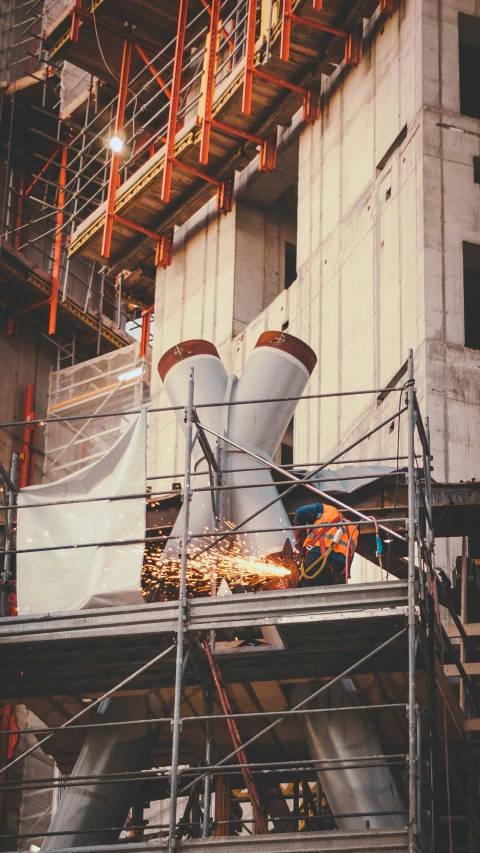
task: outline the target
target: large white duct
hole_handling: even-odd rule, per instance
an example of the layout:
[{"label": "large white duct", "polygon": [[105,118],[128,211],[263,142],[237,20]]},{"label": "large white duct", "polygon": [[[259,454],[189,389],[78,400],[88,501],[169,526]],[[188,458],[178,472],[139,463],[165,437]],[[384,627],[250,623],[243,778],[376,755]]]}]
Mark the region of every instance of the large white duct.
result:
[{"label": "large white duct", "polygon": [[[227,373],[214,345],[208,341],[198,340],[189,340],[178,344],[165,352],[158,364],[158,369],[172,406],[186,406],[191,369],[194,368],[194,402],[197,407],[205,403],[222,403],[225,399],[228,380]],[[214,517],[211,492],[193,492],[190,508],[190,530],[195,533],[214,530]],[[198,440],[194,445],[192,454],[195,462],[193,484],[194,488],[209,486],[208,466]],[[172,537],[168,542],[164,551],[165,558],[174,561],[179,559],[180,539],[182,530],[183,507],[177,518],[172,531]],[[218,433],[221,429],[224,407],[216,406],[211,408],[200,409],[200,415],[206,426]],[[184,408],[176,412],[177,421],[185,433]],[[203,547],[206,541],[200,539],[191,541],[192,550]]]},{"label": "large white duct", "polygon": [[[191,367],[194,367],[194,401],[201,421],[207,427],[252,451],[266,460],[266,466],[224,442],[222,452],[222,467],[227,473],[222,483],[236,487],[222,495],[220,518],[235,525],[242,524],[242,530],[271,529],[269,533],[243,533],[238,538],[238,546],[247,555],[262,557],[282,551],[287,538],[293,543],[293,536],[286,511],[279,500],[268,463],[278,447],[296,408],[298,400],[276,398],[300,397],[316,364],[316,357],[310,347],[298,339],[282,332],[270,331],[261,335],[238,381],[236,377],[229,378],[214,346],[209,342],[197,340],[180,343],[162,355],[158,368],[172,405],[185,407]],[[214,523],[211,494],[207,491],[193,494],[190,513],[190,529],[193,533],[212,530]],[[164,552],[166,559],[178,561],[180,536],[184,515],[180,513]],[[208,469],[198,441],[194,446],[195,471],[204,472]],[[194,487],[209,485],[207,473],[194,477]],[[202,403],[224,402],[238,404],[228,407],[202,408]],[[193,539],[191,543],[192,552],[206,542]],[[183,409],[176,413],[180,425],[185,429]],[[260,512],[251,522],[242,523],[255,512]],[[260,513],[263,506],[273,504]],[[260,399],[267,402],[249,403]],[[212,447],[215,440],[208,436]]]},{"label": "large white duct", "polygon": [[[341,759],[334,770],[318,770],[317,774],[333,815],[348,814],[359,816],[335,818],[339,830],[350,830],[363,829],[367,826],[373,829],[390,828],[402,828],[407,822],[407,813],[403,798],[387,762],[376,761],[374,766],[356,766],[351,763],[353,759],[368,756],[381,756],[383,751],[368,712],[347,710],[308,715],[303,718],[302,732],[312,758],[320,760]],[[356,690],[352,681],[348,679],[338,683],[311,703],[311,708],[318,708],[354,706],[356,702]],[[300,683],[289,690],[289,700],[293,708],[313,693],[311,685]]]},{"label": "large white duct", "polygon": [[[142,720],[152,718],[152,723],[95,728],[90,730],[71,775],[71,779],[129,772],[134,773],[148,768],[159,730],[155,717],[161,716],[162,708],[152,695],[124,697],[110,698],[101,703],[95,718],[97,723]],[[42,851],[115,843],[122,831],[114,827],[123,827],[139,787],[140,781],[104,782],[100,780],[91,784],[82,784],[66,787],[48,831],[61,834],[47,836],[42,845]]]},{"label": "large white duct", "polygon": [[[282,551],[287,538],[294,544],[290,523],[282,502],[278,500],[260,513],[261,509],[279,496],[268,465],[276,451],[294,413],[298,400],[286,399],[280,402],[277,398],[300,397],[316,364],[316,356],[307,344],[283,332],[270,331],[262,334],[247,362],[233,393],[233,401],[238,404],[231,407],[228,428],[228,438],[265,459],[267,466],[226,444],[224,451],[224,467],[229,471],[228,484],[235,487],[229,493],[228,518],[235,524],[239,524],[255,513],[259,512],[253,519],[242,526],[243,530],[268,530],[272,532],[243,534],[238,538],[245,551],[259,557]],[[248,403],[252,400],[266,400],[260,403]]]}]

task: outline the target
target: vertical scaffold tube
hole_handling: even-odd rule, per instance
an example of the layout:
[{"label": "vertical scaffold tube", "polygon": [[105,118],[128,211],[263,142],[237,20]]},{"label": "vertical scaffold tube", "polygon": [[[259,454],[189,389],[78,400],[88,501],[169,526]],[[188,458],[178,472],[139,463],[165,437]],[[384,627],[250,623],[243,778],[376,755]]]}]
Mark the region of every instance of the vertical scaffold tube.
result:
[{"label": "vertical scaffold tube", "polygon": [[174,701],[172,729],[172,746],[169,825],[168,846],[169,853],[173,853],[176,847],[176,829],[180,746],[182,681],[184,665],[184,650],[185,628],[187,597],[187,568],[189,540],[189,517],[191,493],[193,418],[194,392],[194,367],[190,366],[187,401],[185,412],[185,430],[186,434],[183,520],[181,544],[181,558],[178,609]]},{"label": "vertical scaffold tube", "polygon": [[409,761],[408,765],[409,777],[409,852],[413,853],[416,849],[416,838],[418,833],[417,816],[417,769],[416,675],[416,575],[415,556],[416,524],[415,512],[416,508],[415,459],[415,398],[413,350],[409,350],[408,361],[408,385],[407,398],[408,410],[407,414],[408,420],[408,645],[409,667],[408,673],[409,693],[408,711],[409,715]]}]

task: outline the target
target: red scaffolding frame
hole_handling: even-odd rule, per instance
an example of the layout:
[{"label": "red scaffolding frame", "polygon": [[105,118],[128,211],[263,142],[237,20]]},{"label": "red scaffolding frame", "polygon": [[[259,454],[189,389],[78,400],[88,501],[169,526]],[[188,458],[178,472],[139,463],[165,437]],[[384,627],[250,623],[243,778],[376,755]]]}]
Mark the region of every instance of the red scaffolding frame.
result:
[{"label": "red scaffolding frame", "polygon": [[[37,423],[25,423],[23,430],[23,439],[19,467],[19,488],[23,488],[33,483],[35,442],[37,427]],[[34,401],[35,395],[35,384],[29,383],[25,391],[23,418],[25,422],[35,421]]]},{"label": "red scaffolding frame", "polygon": [[217,60],[217,46],[220,17],[220,10],[221,0],[212,0],[210,25],[207,50],[206,71],[206,83],[202,121],[202,128],[199,161],[203,164],[208,164],[211,128],[214,127],[228,135],[232,135],[254,143],[260,148],[260,171],[270,171],[274,169],[276,164],[276,134],[271,134],[266,140],[259,137],[217,120],[213,118],[213,104],[215,89],[215,80]]},{"label": "red scaffolding frame", "polygon": [[[290,89],[303,97],[304,109],[303,117],[305,121],[314,122],[318,119],[320,111],[319,92],[314,85],[308,89],[283,78],[268,73],[255,65],[255,52],[258,0],[248,0],[247,33],[244,85],[242,103],[242,112],[246,115],[250,115],[251,109],[254,76],[256,76],[276,85]],[[294,14],[292,0],[284,0],[281,16],[281,34],[280,57],[282,61],[288,62],[290,56],[291,34],[292,23],[295,23],[345,39],[345,62],[349,65],[357,65],[361,61],[363,28],[359,22],[349,31],[331,26],[315,20]],[[322,0],[313,0],[312,7],[313,11],[322,11]],[[395,0],[382,0],[383,3],[397,2]]]},{"label": "red scaffolding frame", "polygon": [[[133,47],[170,102],[166,136],[160,140],[166,145],[160,201],[164,204],[170,203],[174,167],[185,171],[214,186],[217,194],[217,210],[225,213],[233,209],[233,176],[220,179],[175,156],[176,136],[179,124],[183,67],[189,5],[188,0],[178,0],[178,13],[171,85],[150,58],[152,47],[135,36],[131,26],[119,27],[109,21],[98,18],[83,8],[83,0],[75,0],[71,12],[71,39],[78,42],[81,23],[88,20],[123,39],[123,47],[114,131],[114,135],[123,141],[132,53]],[[231,33],[221,20],[221,0],[201,0],[210,17],[206,56],[203,104],[200,112],[201,130],[199,164],[205,166],[209,162],[211,130],[250,142],[259,148],[259,168],[263,171],[274,170],[276,163],[276,133],[264,138],[214,118],[214,106],[219,34],[223,36],[231,52],[235,51],[235,42]],[[275,86],[286,88],[302,97],[304,106],[304,121],[314,122],[320,115],[320,85],[315,79],[308,88],[270,72],[255,64],[258,0],[247,0],[246,35],[242,106],[243,115],[251,115],[253,83],[256,76]],[[101,256],[106,260],[110,258],[114,223],[148,237],[155,242],[155,264],[165,267],[172,263],[173,227],[161,235],[115,212],[121,170],[121,152],[112,150],[111,157],[101,251]],[[356,65],[362,60],[363,22],[359,20],[345,28],[337,27],[293,11],[293,0],[283,0],[279,14],[281,31],[280,60],[288,62],[290,57],[292,26],[303,26],[341,38],[345,41],[344,58],[347,65]],[[59,185],[57,222],[50,303],[49,334],[55,333],[61,263],[67,157],[67,146],[59,146],[27,189],[21,193],[22,199],[27,197],[35,183],[62,150]],[[398,10],[398,0],[379,0],[379,14],[391,16]],[[314,13],[322,11],[322,0],[311,0],[310,10]],[[45,304],[41,302],[15,316]],[[150,156],[156,151],[152,141]],[[13,320],[9,328],[10,334],[14,324]],[[22,212],[18,207],[17,219]]]},{"label": "red scaffolding frame", "polygon": [[53,335],[56,331],[58,298],[59,286],[61,271],[61,261],[63,242],[64,209],[65,201],[65,188],[67,180],[68,148],[67,144],[63,144],[59,174],[59,184],[57,200],[57,210],[54,249],[52,272],[52,293],[50,299],[50,310],[48,334]]},{"label": "red scaffolding frame", "polygon": [[150,325],[151,319],[154,309],[154,305],[151,305],[150,307],[142,311],[141,317],[142,323],[141,328],[140,351],[140,357],[144,358],[148,358],[149,351]]}]

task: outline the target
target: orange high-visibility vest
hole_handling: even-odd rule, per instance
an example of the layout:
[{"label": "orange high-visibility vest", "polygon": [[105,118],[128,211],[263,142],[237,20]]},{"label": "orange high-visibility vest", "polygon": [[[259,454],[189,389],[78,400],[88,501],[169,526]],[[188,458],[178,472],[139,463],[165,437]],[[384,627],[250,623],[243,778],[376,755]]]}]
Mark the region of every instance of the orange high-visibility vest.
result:
[{"label": "orange high-visibility vest", "polygon": [[326,527],[318,527],[321,525],[330,523],[334,524],[347,521],[334,506],[323,504],[323,513],[319,515],[310,529],[304,541],[303,546],[307,553],[315,547],[319,547],[322,555],[331,547],[333,552],[345,557],[346,564],[349,568],[355,552],[359,534],[358,529],[354,524],[349,524],[342,528],[342,532],[340,538],[336,543],[332,545],[336,532],[337,534],[338,526]]}]

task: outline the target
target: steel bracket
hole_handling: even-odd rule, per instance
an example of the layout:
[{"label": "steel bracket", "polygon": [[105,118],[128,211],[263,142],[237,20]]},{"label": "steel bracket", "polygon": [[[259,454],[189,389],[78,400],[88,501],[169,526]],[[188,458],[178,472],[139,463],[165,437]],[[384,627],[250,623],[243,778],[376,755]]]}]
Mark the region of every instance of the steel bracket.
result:
[{"label": "steel bracket", "polygon": [[360,21],[350,33],[345,44],[345,52],[344,56],[346,64],[352,66],[358,66],[362,60],[363,52],[363,23]]},{"label": "steel bracket", "polygon": [[155,266],[160,266],[165,268],[171,265],[173,258],[173,242],[174,230],[172,227],[162,235],[156,245],[155,256]]},{"label": "steel bracket", "polygon": [[217,190],[217,201],[216,203],[217,211],[224,214],[231,212],[233,204],[234,177],[233,175],[221,182],[221,186]]}]

